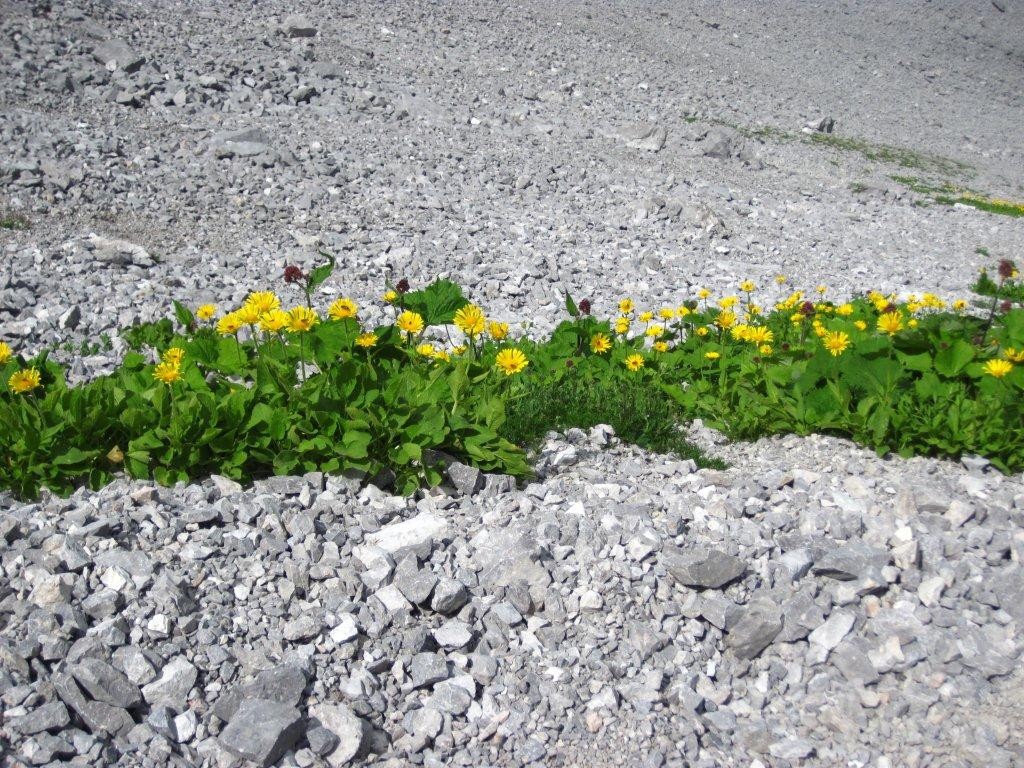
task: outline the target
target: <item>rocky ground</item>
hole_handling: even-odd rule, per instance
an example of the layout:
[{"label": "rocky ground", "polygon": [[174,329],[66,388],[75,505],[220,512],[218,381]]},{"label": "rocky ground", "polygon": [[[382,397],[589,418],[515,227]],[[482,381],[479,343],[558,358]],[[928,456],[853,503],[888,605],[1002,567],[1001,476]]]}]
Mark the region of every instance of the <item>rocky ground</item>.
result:
[{"label": "rocky ground", "polygon": [[[525,487],[456,467],[448,487],[407,500],[341,477],[275,478],[244,489],[218,478],[168,490],[134,482],[31,504],[0,496],[0,748],[5,765],[383,765],[452,765],[1007,766],[1024,764],[1020,656],[1024,646],[1024,484],[969,457],[961,463],[876,457],[842,440],[784,438],[730,445],[696,424],[692,436],[732,467],[719,473],[620,445],[606,429],[553,437],[537,459],[538,479]],[[357,298],[371,322],[385,278],[455,278],[497,318],[551,327],[567,290],[606,314],[619,296],[676,303],[698,284],[722,292],[747,276],[764,285],[780,272],[804,288],[826,282],[838,296],[869,288],[963,296],[979,265],[1024,253],[1022,222],[966,208],[925,205],[892,175],[950,182],[998,197],[1024,199],[1024,7],[1019,2],[967,3],[601,3],[323,3],[0,2],[0,211],[27,217],[28,229],[0,231],[0,336],[20,347],[113,340],[74,366],[79,375],[109,367],[122,349],[116,328],[166,314],[170,299],[232,303],[254,288],[276,288],[285,263],[311,264],[321,246],[343,265],[325,289]],[[824,142],[801,130],[831,117],[835,126]]]}]

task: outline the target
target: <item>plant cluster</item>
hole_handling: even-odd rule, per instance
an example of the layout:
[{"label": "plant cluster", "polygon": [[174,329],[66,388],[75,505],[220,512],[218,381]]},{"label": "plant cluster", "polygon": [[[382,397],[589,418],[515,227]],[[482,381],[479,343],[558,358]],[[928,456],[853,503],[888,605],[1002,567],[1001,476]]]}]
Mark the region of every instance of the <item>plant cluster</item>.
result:
[{"label": "plant cluster", "polygon": [[444,280],[414,292],[403,279],[384,293],[389,322],[367,328],[353,299],[341,298],[318,310],[313,295],[334,268],[332,259],[308,273],[289,266],[284,282],[301,293],[301,302],[287,309],[274,291],[257,291],[228,313],[208,304],[192,310],[175,301],[175,318],[131,328],[125,335],[133,349],[114,373],[75,387],[67,386],[63,370],[44,353],[29,361],[0,343],[0,369],[8,390],[0,395],[0,485],[32,497],[44,486],[67,493],[80,483],[100,486],[119,471],[169,484],[216,472],[240,480],[272,474],[355,471],[404,492],[440,482],[445,461],[455,458],[486,470],[528,475],[525,450],[550,429],[610,422],[623,439],[711,464],[684,440],[678,424],[699,417],[737,438],[818,432],[847,436],[880,452],[950,456],[979,452],[1004,472],[1024,469],[1024,310],[1012,304],[1020,285],[1014,264],[1001,261],[996,282],[984,275],[975,288],[991,300],[979,314],[963,299],[949,304],[931,293],[903,298],[873,292],[842,302],[830,300],[826,286],[807,292],[797,290],[769,308],[757,302],[754,282],[742,281],[733,296],[715,297],[703,289],[676,305],[644,310],[625,297],[610,317],[597,318],[589,301],[565,300],[569,316],[546,339],[511,341],[509,325],[491,320],[452,283]]}]

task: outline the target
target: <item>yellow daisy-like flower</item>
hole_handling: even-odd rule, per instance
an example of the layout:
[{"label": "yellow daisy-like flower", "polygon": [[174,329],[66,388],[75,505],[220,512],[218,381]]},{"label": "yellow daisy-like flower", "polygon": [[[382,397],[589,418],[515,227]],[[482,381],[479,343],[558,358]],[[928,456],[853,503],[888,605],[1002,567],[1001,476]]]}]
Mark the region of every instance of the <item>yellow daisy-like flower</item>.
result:
[{"label": "yellow daisy-like flower", "polygon": [[721,328],[726,330],[736,323],[737,318],[735,314],[728,310],[723,310],[718,313],[714,323]]},{"label": "yellow daisy-like flower", "polygon": [[162,362],[177,366],[181,365],[185,356],[185,350],[179,347],[171,347],[164,352],[161,357]]},{"label": "yellow daisy-like flower", "polygon": [[739,324],[732,327],[730,332],[733,339],[736,340],[741,341],[746,339],[747,332],[750,330],[750,326],[746,324]]},{"label": "yellow daisy-like flower", "polygon": [[0,342],[0,365],[6,364],[11,357],[13,353],[11,347],[7,344],[3,342]]},{"label": "yellow daisy-like flower", "polygon": [[1004,350],[1004,357],[1008,360],[1014,363],[1020,363],[1024,362],[1024,350],[1018,350],[1012,347],[1009,347]]},{"label": "yellow daisy-like flower", "polygon": [[385,302],[389,303],[393,303],[397,301],[399,296],[396,290],[390,289],[383,294],[382,298]]},{"label": "yellow daisy-like flower", "polygon": [[618,305],[619,310],[620,314],[625,315],[631,314],[634,310],[634,304],[633,299],[627,298],[621,300]]},{"label": "yellow daisy-like flower", "polygon": [[8,380],[8,388],[15,393],[22,394],[33,390],[40,386],[41,382],[41,377],[39,371],[33,367],[17,371],[10,376]]},{"label": "yellow daisy-like flower", "polygon": [[668,343],[664,341],[659,341],[652,344],[652,349],[656,352],[660,353],[664,353],[668,351],[669,347]]},{"label": "yellow daisy-like flower", "polygon": [[434,354],[434,359],[437,361],[449,362],[451,359],[451,354],[447,350],[443,349],[438,349]]},{"label": "yellow daisy-like flower", "polygon": [[748,314],[751,316],[759,316],[762,312],[762,307],[754,303],[750,303],[748,307]]},{"label": "yellow daisy-like flower", "polygon": [[760,346],[760,345],[769,344],[774,340],[774,335],[772,331],[766,327],[762,326],[753,326],[748,329],[745,338],[747,342]]},{"label": "yellow daisy-like flower", "polygon": [[881,315],[878,320],[877,325],[878,330],[891,336],[901,331],[904,327],[902,317],[898,312],[888,312]]},{"label": "yellow daisy-like flower", "polygon": [[367,332],[356,337],[355,342],[356,345],[363,348],[370,348],[376,345],[378,340],[377,334],[371,332]]},{"label": "yellow daisy-like flower", "polygon": [[1009,374],[1013,369],[1013,364],[1006,360],[996,359],[992,359],[987,361],[983,367],[985,373],[995,378],[1002,378]]},{"label": "yellow daisy-like flower", "polygon": [[773,352],[773,347],[769,344],[765,344],[758,347],[758,352],[763,356],[770,356]]},{"label": "yellow daisy-like flower", "polygon": [[685,305],[681,305],[676,309],[676,313],[679,318],[684,318],[692,314],[692,310]]},{"label": "yellow daisy-like flower", "polygon": [[231,312],[221,317],[217,324],[217,330],[221,335],[228,336],[235,335],[241,328],[243,324],[235,312]]},{"label": "yellow daisy-like flower", "polygon": [[721,354],[716,351],[709,351],[704,354],[704,358],[711,360],[716,360],[720,358]]},{"label": "yellow daisy-like flower", "polygon": [[506,338],[509,332],[509,326],[507,323],[495,321],[491,321],[488,325],[488,332],[493,340],[500,341]]},{"label": "yellow daisy-like flower", "polygon": [[837,307],[835,311],[839,315],[845,317],[852,315],[854,311],[854,306],[850,303],[845,303]]},{"label": "yellow daisy-like flower", "polygon": [[196,313],[197,318],[202,321],[209,321],[216,315],[217,309],[214,304],[203,304],[197,308]]},{"label": "yellow daisy-like flower", "polygon": [[908,321],[908,327],[912,329],[918,327],[919,323],[919,321],[915,318],[913,318]]},{"label": "yellow daisy-like flower", "polygon": [[664,331],[664,327],[659,324],[653,324],[647,328],[645,332],[646,336],[654,338],[661,336]]},{"label": "yellow daisy-like flower", "polygon": [[605,333],[597,333],[590,338],[590,348],[593,353],[598,354],[602,354],[610,350],[612,346],[611,340]]},{"label": "yellow daisy-like flower", "polygon": [[396,320],[396,324],[399,329],[409,334],[413,334],[421,332],[424,328],[424,321],[421,315],[410,310],[406,310],[401,313]]},{"label": "yellow daisy-like flower", "polygon": [[739,284],[739,290],[746,293],[750,293],[754,291],[756,287],[752,280],[745,280]]},{"label": "yellow daisy-like flower", "polygon": [[630,319],[625,316],[621,316],[615,320],[614,329],[617,334],[623,335],[629,332],[631,323]]},{"label": "yellow daisy-like flower", "polygon": [[452,354],[457,356],[461,355],[465,353],[467,349],[467,345],[461,344],[463,345],[458,345],[454,347],[451,351]]},{"label": "yellow daisy-like flower", "polygon": [[246,303],[234,313],[241,324],[250,326],[258,324],[262,315],[258,307],[252,304]]},{"label": "yellow daisy-like flower", "polygon": [[288,326],[289,322],[289,314],[283,310],[279,309],[273,309],[263,314],[260,319],[260,327],[264,332],[273,333],[279,332]]},{"label": "yellow daisy-like flower", "polygon": [[425,342],[420,344],[416,347],[416,352],[422,356],[433,357],[435,353],[435,347],[430,343]]},{"label": "yellow daisy-like flower", "polygon": [[486,327],[486,319],[483,310],[477,305],[470,303],[457,310],[454,316],[454,324],[464,333],[471,338],[483,333]]},{"label": "yellow daisy-like flower", "polygon": [[652,320],[654,316],[653,312],[645,311],[638,316],[639,321],[644,323],[648,323]]},{"label": "yellow daisy-like flower", "polygon": [[154,367],[153,374],[154,379],[169,385],[181,379],[181,375],[180,366],[167,362],[162,362]]},{"label": "yellow daisy-like flower", "polygon": [[721,299],[717,302],[720,308],[727,310],[729,310],[736,306],[739,302],[738,297],[734,296],[729,296]]},{"label": "yellow daisy-like flower", "polygon": [[711,291],[705,288],[699,289],[697,294],[699,299],[705,300],[711,296]]},{"label": "yellow daisy-like flower", "polygon": [[706,337],[709,333],[709,328],[702,326],[696,329],[696,334],[700,337]]},{"label": "yellow daisy-like flower", "polygon": [[828,287],[824,285],[818,285],[816,288],[816,292],[820,294],[820,295],[824,295],[828,291]]},{"label": "yellow daisy-like flower", "polygon": [[524,353],[520,350],[515,348],[501,350],[497,355],[495,361],[495,367],[507,376],[511,376],[520,372],[526,368],[529,362]]},{"label": "yellow daisy-like flower", "polygon": [[658,312],[658,317],[666,321],[675,318],[676,313],[674,309],[670,307],[662,307]]},{"label": "yellow daisy-like flower", "polygon": [[957,312],[961,312],[965,311],[968,306],[968,302],[963,299],[958,299],[952,302],[952,306],[953,310]]},{"label": "yellow daisy-like flower", "polygon": [[304,306],[297,306],[288,311],[288,320],[287,331],[294,333],[303,333],[309,331],[320,321],[316,311]]},{"label": "yellow daisy-like flower", "polygon": [[785,283],[787,279],[786,275],[778,274],[774,279],[777,285],[781,285]]},{"label": "yellow daisy-like flower", "polygon": [[358,308],[357,304],[350,298],[339,298],[330,305],[328,311],[329,316],[335,320],[341,320],[357,317]]},{"label": "yellow daisy-like flower", "polygon": [[244,306],[251,307],[255,312],[258,317],[272,310],[280,308],[281,304],[280,300],[274,292],[268,291],[252,292],[245,301]]},{"label": "yellow daisy-like flower", "polygon": [[841,331],[833,331],[825,334],[822,338],[822,342],[825,348],[834,356],[840,356],[850,345],[850,338],[848,334]]},{"label": "yellow daisy-like flower", "polygon": [[627,356],[624,360],[624,364],[629,370],[634,372],[638,371],[644,367],[645,361],[642,355],[633,353],[635,354]]},{"label": "yellow daisy-like flower", "polygon": [[805,319],[805,315],[800,312],[796,312],[790,316],[790,320],[792,324],[797,325],[801,323]]}]

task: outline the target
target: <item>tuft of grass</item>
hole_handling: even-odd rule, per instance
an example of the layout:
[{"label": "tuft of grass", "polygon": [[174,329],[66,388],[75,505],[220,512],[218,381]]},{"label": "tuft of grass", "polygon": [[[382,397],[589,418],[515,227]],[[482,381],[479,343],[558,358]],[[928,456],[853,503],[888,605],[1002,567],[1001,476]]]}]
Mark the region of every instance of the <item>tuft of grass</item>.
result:
[{"label": "tuft of grass", "polygon": [[726,465],[722,461],[708,456],[687,440],[679,427],[684,416],[678,406],[660,392],[625,381],[602,379],[581,375],[554,380],[530,379],[524,392],[506,405],[506,420],[502,430],[503,437],[524,448],[535,448],[550,430],[562,431],[572,427],[588,429],[598,424],[610,424],[620,439],[654,452],[673,454],[683,459],[693,459],[700,467],[724,469]]},{"label": "tuft of grass", "polygon": [[843,151],[859,153],[869,160],[894,164],[907,168],[922,170],[932,170],[950,175],[963,173],[970,170],[970,166],[955,160],[937,155],[929,154],[891,145],[875,144],[857,138],[823,133],[808,134],[810,143],[829,146]]},{"label": "tuft of grass", "polygon": [[28,218],[22,214],[6,211],[0,212],[0,229],[4,229],[18,231],[30,229],[31,224]]},{"label": "tuft of grass", "polygon": [[[990,197],[967,190],[958,188],[948,182],[936,185],[914,176],[894,175],[891,178],[914,192],[926,196],[929,200],[939,204],[951,206],[958,203],[991,213],[1015,217],[1024,217],[1024,203]],[[914,204],[921,204],[919,200]]]}]

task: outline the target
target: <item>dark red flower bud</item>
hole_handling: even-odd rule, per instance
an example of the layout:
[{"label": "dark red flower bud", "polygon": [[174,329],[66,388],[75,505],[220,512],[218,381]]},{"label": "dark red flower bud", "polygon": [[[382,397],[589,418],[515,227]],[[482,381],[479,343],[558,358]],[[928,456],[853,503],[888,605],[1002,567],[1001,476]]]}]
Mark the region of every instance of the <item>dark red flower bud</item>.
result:
[{"label": "dark red flower bud", "polygon": [[1009,279],[1012,277],[1015,270],[1015,266],[1013,262],[1007,259],[1004,259],[999,262],[998,271],[999,276],[1004,279]]},{"label": "dark red flower bud", "polygon": [[403,294],[407,293],[410,289],[410,284],[408,280],[403,278],[404,279],[399,280],[395,287],[396,293]]},{"label": "dark red flower bud", "polygon": [[803,303],[800,310],[803,315],[808,316],[813,315],[815,312],[814,304],[808,301]]},{"label": "dark red flower bud", "polygon": [[584,299],[580,301],[578,306],[580,313],[584,315],[590,315],[591,311],[591,303],[589,299]]},{"label": "dark red flower bud", "polygon": [[784,342],[781,346],[782,351],[787,351],[790,349],[790,345],[788,342]]},{"label": "dark red flower bud", "polygon": [[899,307],[891,303],[886,305],[886,306],[883,310],[883,314],[888,313],[899,312]]},{"label": "dark red flower bud", "polygon": [[1012,308],[1012,302],[1006,300],[1001,303],[1000,306],[1001,311],[1005,313],[1010,311]]},{"label": "dark red flower bud", "polygon": [[566,368],[570,368],[574,367],[574,361],[570,359],[566,361]]},{"label": "dark red flower bud", "polygon": [[284,271],[284,279],[286,283],[293,283],[302,281],[305,276],[301,269],[295,265],[287,265]]}]

